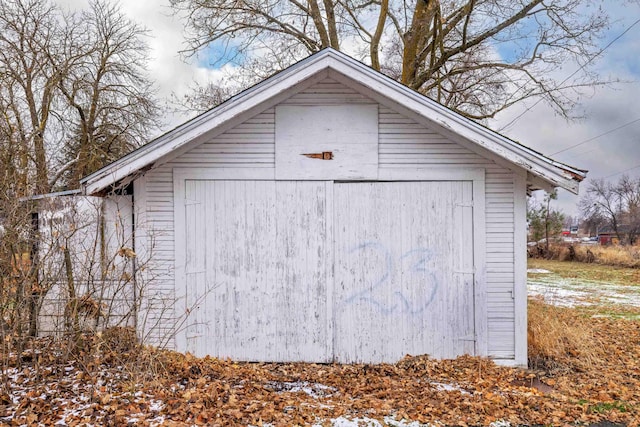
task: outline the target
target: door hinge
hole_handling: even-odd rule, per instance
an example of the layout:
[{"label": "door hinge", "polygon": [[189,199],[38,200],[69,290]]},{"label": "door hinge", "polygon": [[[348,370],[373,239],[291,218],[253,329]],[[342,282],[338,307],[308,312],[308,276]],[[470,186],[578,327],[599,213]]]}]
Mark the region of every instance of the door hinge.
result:
[{"label": "door hinge", "polygon": [[201,204],[202,202],[198,200],[189,199],[185,198],[184,201],[184,205],[187,206]]},{"label": "door hinge", "polygon": [[454,270],[454,274],[468,274],[475,275],[475,268],[471,269],[466,269]]},{"label": "door hinge", "polygon": [[474,204],[472,200],[471,202],[467,202],[457,203],[454,205],[457,207],[469,207],[473,208],[474,206]]},{"label": "door hinge", "polygon": [[306,157],[314,159],[327,160],[332,160],[333,158],[333,153],[329,151],[325,151],[327,152],[315,153],[306,153],[300,154]]},{"label": "door hinge", "polygon": [[458,338],[458,340],[463,341],[471,341],[475,342],[477,340],[475,336],[466,336]]}]

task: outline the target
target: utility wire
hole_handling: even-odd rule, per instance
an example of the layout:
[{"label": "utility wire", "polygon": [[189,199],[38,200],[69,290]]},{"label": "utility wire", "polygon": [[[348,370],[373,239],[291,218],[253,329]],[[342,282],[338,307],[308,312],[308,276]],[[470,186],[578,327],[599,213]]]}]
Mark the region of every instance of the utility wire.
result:
[{"label": "utility wire", "polygon": [[559,154],[584,144],[591,141],[614,132],[618,130],[640,121],[640,117],[631,121],[614,128],[596,136],[575,144],[563,149],[556,152],[549,154],[552,156]]},{"label": "utility wire", "polygon": [[640,168],[640,164],[637,165],[632,167],[606,176],[601,178],[595,178],[598,179],[605,179],[630,171],[634,169]]},{"label": "utility wire", "polygon": [[[622,37],[636,25],[640,23],[640,19],[638,19],[625,29],[621,34],[616,37],[586,62],[570,75],[562,81],[559,85],[560,86],[569,80],[569,79],[582,70],[591,62],[600,55],[614,43]],[[534,104],[527,108],[519,115],[512,120],[506,125],[501,128],[501,132],[502,131],[510,127],[514,124],[528,112],[543,100],[540,97]]]}]

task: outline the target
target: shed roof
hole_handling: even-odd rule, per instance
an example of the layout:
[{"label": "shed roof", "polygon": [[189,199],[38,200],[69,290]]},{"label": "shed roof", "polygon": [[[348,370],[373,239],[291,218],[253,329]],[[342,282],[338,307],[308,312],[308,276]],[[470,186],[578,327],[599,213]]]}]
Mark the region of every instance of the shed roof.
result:
[{"label": "shed roof", "polygon": [[508,163],[527,172],[528,181],[533,188],[545,188],[562,187],[574,193],[578,193],[578,185],[586,176],[586,171],[555,161],[474,121],[459,114],[431,99],[409,88],[343,53],[327,48],[297,63],[235,96],[216,107],[180,125],[127,155],[82,179],[81,184],[85,194],[97,194],[127,178],[149,169],[193,141],[219,128],[224,129],[258,112],[257,108],[265,103],[279,101],[289,89],[314,82],[326,76],[329,70],[357,83],[372,93],[390,100],[424,119],[436,129],[455,134],[504,159]]}]

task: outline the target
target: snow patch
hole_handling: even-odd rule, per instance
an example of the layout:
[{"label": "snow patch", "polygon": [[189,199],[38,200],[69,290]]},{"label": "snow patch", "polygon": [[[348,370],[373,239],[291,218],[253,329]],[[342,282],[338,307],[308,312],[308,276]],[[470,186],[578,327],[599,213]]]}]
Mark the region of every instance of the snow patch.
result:
[{"label": "snow patch", "polygon": [[530,296],[540,296],[549,304],[563,307],[590,306],[606,303],[621,305],[640,306],[640,287],[599,282],[568,278],[562,278],[554,274],[548,276],[528,280],[528,291]]},{"label": "snow patch", "polygon": [[469,395],[470,393],[456,384],[447,383],[435,382],[430,382],[430,383],[436,390],[441,391],[448,391],[446,392],[454,391],[458,391],[462,394],[466,394]]},{"label": "snow patch", "polygon": [[306,381],[288,382],[277,382],[273,381],[268,384],[268,387],[275,391],[280,393],[287,392],[292,393],[303,392],[313,398],[328,397],[337,392],[336,388],[317,383],[310,383]]},{"label": "snow patch", "polygon": [[551,273],[551,271],[544,269],[534,268],[530,268],[532,269],[527,269],[527,273],[542,274],[547,274]]},{"label": "snow patch", "polygon": [[[395,417],[391,416],[384,417],[383,422],[368,417],[356,418],[349,418],[342,416],[337,418],[329,420],[333,427],[382,427],[386,426],[395,427],[433,427],[433,424],[424,424],[414,421],[396,420]],[[314,424],[313,427],[320,427],[324,424]],[[502,427],[501,425],[496,427]]]}]

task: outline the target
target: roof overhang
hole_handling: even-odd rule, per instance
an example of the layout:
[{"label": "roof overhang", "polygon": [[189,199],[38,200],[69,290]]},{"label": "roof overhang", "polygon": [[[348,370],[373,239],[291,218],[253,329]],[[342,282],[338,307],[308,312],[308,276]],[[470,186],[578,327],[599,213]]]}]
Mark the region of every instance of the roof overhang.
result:
[{"label": "roof overhang", "polygon": [[82,179],[81,183],[84,194],[98,194],[120,182],[147,170],[196,139],[241,118],[257,112],[257,108],[266,104],[277,102],[290,88],[302,85],[306,86],[325,77],[330,70],[352,80],[385,98],[389,99],[420,116],[439,129],[452,132],[505,160],[509,163],[525,171],[532,187],[545,189],[561,187],[577,195],[580,182],[586,177],[586,172],[553,160],[497,133],[461,115],[338,51],[325,49],[271,77],[210,110],[168,132],[120,159]]}]

